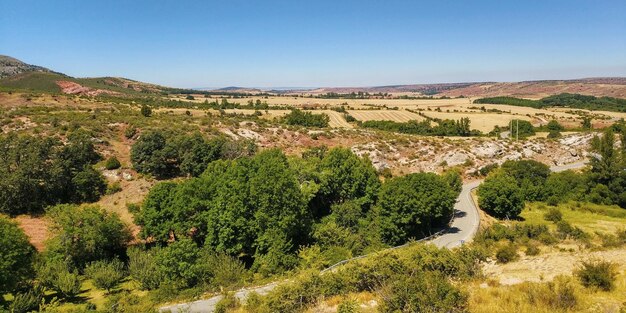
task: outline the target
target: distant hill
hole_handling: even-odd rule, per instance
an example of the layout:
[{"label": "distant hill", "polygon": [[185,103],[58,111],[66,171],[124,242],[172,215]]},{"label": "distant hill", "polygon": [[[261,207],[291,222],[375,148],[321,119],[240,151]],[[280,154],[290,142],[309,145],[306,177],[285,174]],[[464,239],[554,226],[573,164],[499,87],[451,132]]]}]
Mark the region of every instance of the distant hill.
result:
[{"label": "distant hill", "polygon": [[14,58],[6,56],[0,56],[0,87],[12,89],[42,92],[87,95],[92,96],[104,94],[117,95],[130,95],[160,93],[172,89],[166,87],[145,83],[124,78],[114,77],[76,78],[60,73],[52,71],[44,67],[28,64]]},{"label": "distant hill", "polygon": [[537,99],[564,93],[621,98],[626,98],[626,77],[607,77],[566,80],[548,80],[513,82],[482,82],[417,84],[363,87],[333,87],[295,90],[285,89],[266,91],[256,88],[239,87],[235,86],[217,89],[207,89],[203,91],[172,88],[116,77],[76,78],[52,71],[44,67],[28,64],[8,56],[0,56],[0,88],[57,93],[87,95],[91,96],[104,94],[115,95],[151,95],[167,93],[183,93],[190,94],[204,92],[223,94],[257,94],[267,92],[275,94],[297,95],[302,94],[322,95],[330,93],[345,94],[363,92],[374,94],[385,93],[397,95],[447,97],[496,97],[507,96]]},{"label": "distant hill", "polygon": [[27,72],[52,72],[48,69],[40,66],[32,65],[23,62],[17,59],[8,56],[0,55],[0,78],[11,76]]}]

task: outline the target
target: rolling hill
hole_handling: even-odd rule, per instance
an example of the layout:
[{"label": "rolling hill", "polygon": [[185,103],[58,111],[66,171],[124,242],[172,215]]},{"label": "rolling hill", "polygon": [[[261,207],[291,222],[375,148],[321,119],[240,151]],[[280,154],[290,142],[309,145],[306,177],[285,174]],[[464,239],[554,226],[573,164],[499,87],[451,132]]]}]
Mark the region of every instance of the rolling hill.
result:
[{"label": "rolling hill", "polygon": [[[365,87],[331,87],[311,89],[291,90],[275,90],[269,93],[288,95],[298,95],[302,94],[321,95],[330,93],[343,94],[366,92],[371,94],[386,93],[397,95],[448,97],[493,97],[508,96],[537,99],[553,95],[565,93],[587,95],[600,97],[605,96],[620,98],[626,98],[626,77],[605,77],[603,78],[588,78],[568,80],[546,80],[515,82],[478,82],[456,83],[418,84]],[[6,56],[0,56],[0,87],[5,89],[55,93],[75,94],[92,96],[104,94],[113,95],[153,95],[167,93],[199,93],[206,92],[222,94],[242,93],[255,94],[263,92],[261,89],[241,87],[228,87],[209,91],[171,88],[118,77],[75,78],[64,74],[55,72],[41,66],[31,65],[14,58]]]}]

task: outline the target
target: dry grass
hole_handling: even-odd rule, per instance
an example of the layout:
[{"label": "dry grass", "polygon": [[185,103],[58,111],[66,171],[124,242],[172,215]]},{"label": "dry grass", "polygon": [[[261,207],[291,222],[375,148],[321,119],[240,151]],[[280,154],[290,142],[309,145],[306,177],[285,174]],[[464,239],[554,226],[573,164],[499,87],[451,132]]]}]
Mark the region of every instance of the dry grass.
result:
[{"label": "dry grass", "polygon": [[14,220],[24,232],[28,237],[31,244],[39,251],[43,251],[45,247],[45,241],[49,238],[50,234],[48,230],[49,222],[44,217],[25,215],[19,215],[14,218]]},{"label": "dry grass", "polygon": [[385,120],[397,122],[407,122],[411,120],[421,121],[425,119],[418,114],[402,110],[350,110],[347,112],[357,120],[362,121],[376,121]]}]

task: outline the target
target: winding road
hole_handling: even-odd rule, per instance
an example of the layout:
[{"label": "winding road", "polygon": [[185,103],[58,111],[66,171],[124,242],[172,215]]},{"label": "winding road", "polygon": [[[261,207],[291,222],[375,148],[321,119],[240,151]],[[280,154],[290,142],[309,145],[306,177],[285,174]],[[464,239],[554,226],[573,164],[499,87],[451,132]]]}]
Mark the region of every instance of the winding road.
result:
[{"label": "winding road", "polygon": [[[425,242],[431,243],[438,247],[454,248],[472,240],[479,228],[480,221],[478,209],[472,198],[471,191],[479,186],[482,180],[473,181],[465,183],[455,205],[455,215],[449,228],[440,235]],[[209,313],[214,312],[216,304],[221,300],[222,296],[218,295],[211,298],[192,302],[161,307],[158,311],[177,313],[181,312],[200,313]],[[260,295],[264,295],[268,293],[277,286],[280,282],[275,282],[267,285],[242,289],[235,292],[234,296],[240,300],[245,300],[251,292],[255,292]],[[552,172],[559,172],[572,169],[578,169],[586,166],[586,160],[574,163],[549,167]]]}]

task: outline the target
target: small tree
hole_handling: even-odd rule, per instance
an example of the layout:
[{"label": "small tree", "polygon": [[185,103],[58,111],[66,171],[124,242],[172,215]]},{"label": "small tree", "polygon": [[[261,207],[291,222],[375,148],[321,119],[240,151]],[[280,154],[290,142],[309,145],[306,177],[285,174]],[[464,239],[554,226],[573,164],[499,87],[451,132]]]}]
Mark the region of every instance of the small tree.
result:
[{"label": "small tree", "polygon": [[524,200],[521,192],[514,178],[498,170],[492,174],[482,183],[478,189],[479,204],[482,209],[499,218],[515,218],[520,214],[524,206]]},{"label": "small tree", "polygon": [[38,267],[37,272],[38,279],[44,286],[53,290],[62,297],[67,298],[75,298],[80,292],[81,284],[80,275],[75,271],[71,271],[66,264],[58,260],[47,260]]},{"label": "small tree", "polygon": [[97,288],[106,290],[108,292],[119,284],[125,276],[124,264],[119,259],[114,259],[111,261],[105,261],[105,260],[93,262],[86,266],[85,272],[86,276],[91,279]]}]

